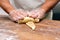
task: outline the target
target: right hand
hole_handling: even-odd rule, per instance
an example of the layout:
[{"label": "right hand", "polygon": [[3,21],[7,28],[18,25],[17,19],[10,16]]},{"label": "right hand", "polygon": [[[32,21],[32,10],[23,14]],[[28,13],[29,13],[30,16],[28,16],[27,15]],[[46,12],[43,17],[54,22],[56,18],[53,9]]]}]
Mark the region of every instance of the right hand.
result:
[{"label": "right hand", "polygon": [[17,9],[19,10],[14,10],[9,13],[11,21],[12,20],[13,21],[17,21],[23,19],[25,18],[23,17],[27,17],[27,15],[26,11],[25,11],[21,9]]},{"label": "right hand", "polygon": [[29,12],[28,13],[29,17],[31,17],[37,19],[43,19],[45,17],[45,13],[46,11],[44,9],[40,8],[33,10]]}]

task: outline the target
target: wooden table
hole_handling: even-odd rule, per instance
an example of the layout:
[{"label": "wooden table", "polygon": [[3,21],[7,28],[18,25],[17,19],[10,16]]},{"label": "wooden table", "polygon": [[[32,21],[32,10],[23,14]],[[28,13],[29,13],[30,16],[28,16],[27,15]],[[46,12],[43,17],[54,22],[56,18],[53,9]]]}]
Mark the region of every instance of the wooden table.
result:
[{"label": "wooden table", "polygon": [[36,27],[35,31],[31,30],[26,24],[18,24],[11,21],[8,17],[9,16],[4,15],[0,15],[0,40],[60,40],[60,21],[50,20],[43,20],[39,23],[35,23]]}]

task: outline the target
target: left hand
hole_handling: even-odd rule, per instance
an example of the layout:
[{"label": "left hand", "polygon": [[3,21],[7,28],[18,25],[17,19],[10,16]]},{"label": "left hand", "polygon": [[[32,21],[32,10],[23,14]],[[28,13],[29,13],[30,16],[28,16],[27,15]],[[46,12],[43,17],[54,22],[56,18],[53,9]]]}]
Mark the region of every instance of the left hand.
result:
[{"label": "left hand", "polygon": [[16,21],[17,22],[19,20],[21,20],[25,18],[26,16],[27,18],[27,12],[21,9],[18,9],[10,11],[9,16],[12,21]]},{"label": "left hand", "polygon": [[37,10],[33,10],[29,12],[28,11],[28,15],[29,17],[41,19],[45,17],[45,10],[43,9],[35,9]]}]

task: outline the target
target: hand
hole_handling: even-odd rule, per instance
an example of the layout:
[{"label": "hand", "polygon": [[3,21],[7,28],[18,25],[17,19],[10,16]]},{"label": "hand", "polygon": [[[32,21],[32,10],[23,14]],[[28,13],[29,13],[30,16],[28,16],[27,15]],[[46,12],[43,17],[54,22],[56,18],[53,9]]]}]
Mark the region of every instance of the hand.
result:
[{"label": "hand", "polygon": [[33,10],[29,12],[28,13],[29,17],[36,18],[37,18],[41,19],[45,17],[45,10],[43,9],[35,9],[37,10]]},{"label": "hand", "polygon": [[27,15],[26,11],[25,11],[21,9],[17,9],[19,10],[14,10],[9,13],[11,21],[12,20],[13,21],[17,21],[23,19],[25,19],[23,18],[27,16]]}]

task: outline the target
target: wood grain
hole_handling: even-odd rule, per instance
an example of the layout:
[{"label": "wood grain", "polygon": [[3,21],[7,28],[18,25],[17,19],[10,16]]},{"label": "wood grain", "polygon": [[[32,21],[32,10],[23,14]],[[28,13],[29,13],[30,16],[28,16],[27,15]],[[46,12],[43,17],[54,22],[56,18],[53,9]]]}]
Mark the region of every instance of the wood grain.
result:
[{"label": "wood grain", "polygon": [[0,15],[0,40],[60,40],[60,21],[50,20],[43,20],[40,22],[39,23],[35,23],[36,27],[35,31],[31,30],[26,24],[19,24],[11,21],[8,17],[9,16],[4,15]]}]

